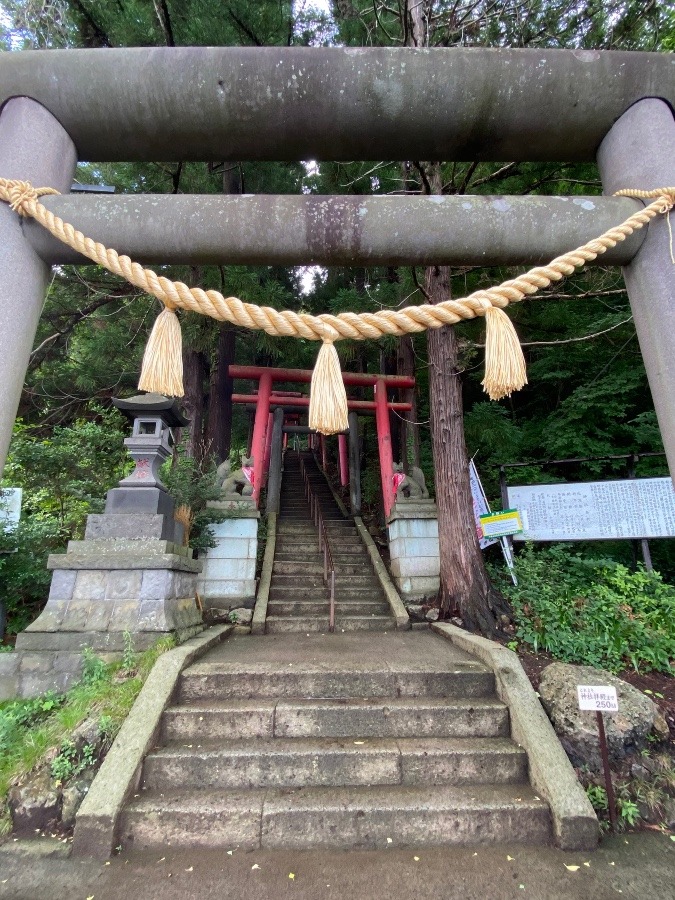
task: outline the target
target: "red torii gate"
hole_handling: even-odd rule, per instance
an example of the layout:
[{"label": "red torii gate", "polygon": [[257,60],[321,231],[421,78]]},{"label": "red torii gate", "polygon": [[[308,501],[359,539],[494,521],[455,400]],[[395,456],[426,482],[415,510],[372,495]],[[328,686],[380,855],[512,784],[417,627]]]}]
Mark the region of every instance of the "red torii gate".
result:
[{"label": "red torii gate", "polygon": [[[258,381],[257,395],[233,394],[232,401],[236,403],[255,403],[256,407],[251,449],[254,460],[254,473],[253,496],[257,505],[265,473],[266,446],[271,435],[270,419],[270,407],[274,405],[309,406],[309,398],[272,393],[274,382],[297,383],[310,383],[313,373],[309,370],[230,365],[229,374],[231,378]],[[389,415],[389,410],[408,411],[412,406],[408,403],[387,401],[387,388],[408,389],[415,387],[414,377],[343,372],[343,381],[346,386],[373,387],[374,401],[348,400],[348,409],[356,411],[375,412],[382,486],[385,514],[389,515],[394,502],[393,479],[393,461]]]}]

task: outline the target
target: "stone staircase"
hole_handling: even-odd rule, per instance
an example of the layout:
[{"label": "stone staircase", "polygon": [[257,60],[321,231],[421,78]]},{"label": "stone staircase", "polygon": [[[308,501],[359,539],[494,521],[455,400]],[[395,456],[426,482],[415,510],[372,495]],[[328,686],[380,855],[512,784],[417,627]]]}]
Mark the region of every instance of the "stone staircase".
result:
[{"label": "stone staircase", "polygon": [[498,842],[546,843],[550,838],[550,809],[528,786],[526,753],[510,739],[508,709],[495,697],[493,673],[475,659],[430,632],[396,632],[392,634],[296,634],[232,637],[183,672],[175,701],[163,716],[161,746],[145,758],[140,791],[123,813],[121,839],[126,847],[301,848],[369,848]]},{"label": "stone staircase", "polygon": [[[318,548],[318,531],[312,522],[302,483],[299,454],[289,450],[285,454],[274,563],[267,612],[266,633],[328,631],[329,613],[329,591],[323,582],[323,557]],[[371,630],[392,630],[396,625],[384,592],[353,521],[344,517],[311,453],[301,455],[310,477],[314,493],[319,498],[335,567],[336,631]]]},{"label": "stone staircase", "polygon": [[120,836],[124,847],[296,848],[365,849],[502,842],[547,843],[551,838],[550,809],[528,786],[526,753],[510,739],[508,709],[495,697],[493,673],[478,661],[430,632],[395,632],[391,634],[293,634],[232,637],[182,673],[175,702],[163,715],[161,746],[145,758],[139,792],[123,812]]}]

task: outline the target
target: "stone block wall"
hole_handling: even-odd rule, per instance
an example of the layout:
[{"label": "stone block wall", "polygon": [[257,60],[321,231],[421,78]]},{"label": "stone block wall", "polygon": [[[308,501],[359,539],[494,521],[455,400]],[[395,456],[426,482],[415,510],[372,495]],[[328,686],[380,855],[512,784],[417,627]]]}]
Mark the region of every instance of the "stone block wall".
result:
[{"label": "stone block wall", "polygon": [[14,651],[0,654],[0,702],[15,697],[33,697],[49,691],[60,693],[69,689],[79,678],[82,667],[82,652],[70,652]]},{"label": "stone block wall", "polygon": [[418,517],[412,514],[404,513],[397,515],[396,510],[390,519],[388,528],[389,532],[390,568],[392,577],[399,592],[406,600],[434,594],[439,589],[440,559],[437,516],[429,511]]},{"label": "stone block wall", "polygon": [[247,514],[228,519],[210,527],[216,541],[216,546],[209,549],[201,558],[203,565],[202,571],[198,578],[198,591],[206,608],[231,609],[242,605],[242,601],[250,601],[255,597],[256,587],[255,581],[259,514],[256,509]]}]

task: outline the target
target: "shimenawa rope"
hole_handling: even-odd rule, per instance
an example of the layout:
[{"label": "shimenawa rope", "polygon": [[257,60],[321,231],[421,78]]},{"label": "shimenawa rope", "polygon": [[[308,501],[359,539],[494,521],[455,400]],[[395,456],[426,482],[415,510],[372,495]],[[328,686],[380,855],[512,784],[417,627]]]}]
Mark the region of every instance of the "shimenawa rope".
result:
[{"label": "shimenawa rope", "polygon": [[250,329],[260,329],[273,336],[291,336],[322,341],[312,381],[309,417],[309,426],[327,435],[347,429],[347,408],[346,395],[334,342],[346,338],[362,340],[424,331],[480,316],[486,316],[486,372],[483,385],[491,399],[499,399],[526,385],[525,363],[515,329],[502,309],[564,278],[627,238],[658,215],[668,213],[675,203],[675,187],[644,191],[625,189],[616,195],[656,200],[621,224],[580,247],[553,260],[549,265],[535,268],[494,288],[476,291],[465,298],[372,313],[302,314],[245,303],[234,297],[226,297],[214,290],[206,291],[164,278],[86,236],[51,212],[38,200],[41,195],[59,193],[51,188],[35,188],[28,182],[0,178],[0,199],[6,201],[19,215],[32,217],[63,243],[160,300],[164,307],[153,328],[144,356],[139,388],[175,396],[183,396],[181,334],[175,308],[191,310]]}]

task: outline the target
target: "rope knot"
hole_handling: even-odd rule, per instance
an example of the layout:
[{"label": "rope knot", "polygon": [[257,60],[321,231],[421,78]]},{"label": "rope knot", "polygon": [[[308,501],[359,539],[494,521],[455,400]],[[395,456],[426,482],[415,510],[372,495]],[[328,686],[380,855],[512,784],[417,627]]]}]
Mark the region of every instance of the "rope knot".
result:
[{"label": "rope knot", "polygon": [[0,179],[0,198],[9,203],[11,209],[22,217],[27,217],[29,214],[27,207],[30,203],[35,202],[43,195],[54,195],[60,193],[56,190],[48,187],[35,188],[30,182],[12,179]]}]

